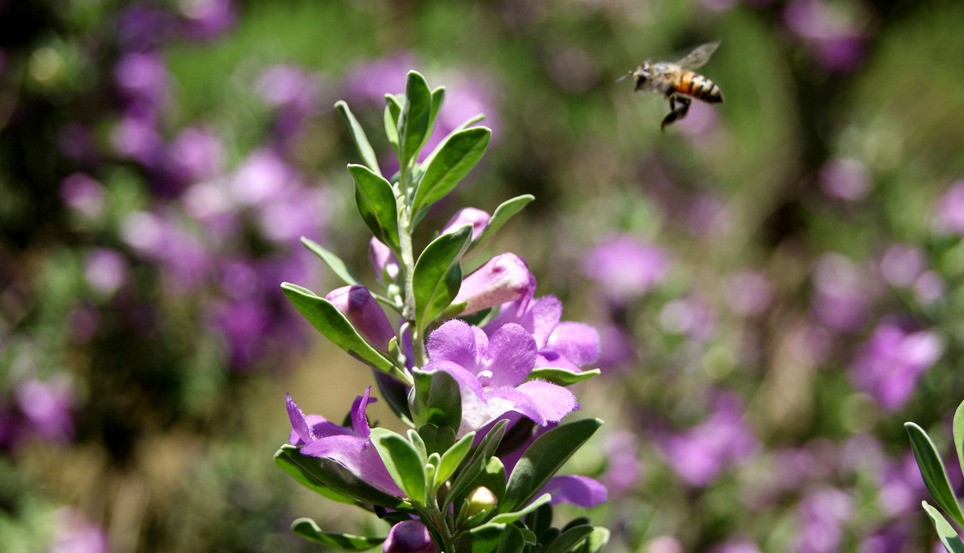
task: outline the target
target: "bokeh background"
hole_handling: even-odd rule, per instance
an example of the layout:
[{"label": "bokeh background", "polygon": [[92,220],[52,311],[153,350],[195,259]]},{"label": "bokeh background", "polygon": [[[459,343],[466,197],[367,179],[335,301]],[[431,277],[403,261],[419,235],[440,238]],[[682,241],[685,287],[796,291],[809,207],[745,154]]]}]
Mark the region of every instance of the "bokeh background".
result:
[{"label": "bokeh background", "polygon": [[[531,193],[537,198],[488,249],[525,256],[543,294],[558,295],[568,318],[593,324],[601,332],[603,375],[577,388],[584,415],[604,417],[608,425],[571,467],[607,482],[611,499],[591,516],[612,530],[611,552],[937,552],[920,500],[926,496],[900,423],[916,420],[948,451],[950,414],[964,396],[959,364],[964,339],[964,6],[958,1],[740,0],[248,1],[0,0],[0,552],[318,551],[289,532],[290,520],[306,514],[332,531],[385,533],[386,525],[302,491],[270,459],[289,434],[282,394],[290,390],[305,409],[339,421],[372,376],[318,336],[284,302],[277,285],[285,279],[325,292],[338,284],[297,240],[302,235],[318,240],[368,276],[367,231],[355,213],[345,164],[357,159],[332,103],[346,99],[389,164],[381,123],[384,93],[402,93],[407,69],[449,89],[439,133],[482,111],[495,134],[483,164],[423,225],[422,243],[462,205],[490,210],[512,195]],[[660,133],[667,102],[613,81],[646,58],[674,60],[702,42],[723,41],[703,73],[721,86],[727,100],[713,108],[695,101],[687,120]]]}]

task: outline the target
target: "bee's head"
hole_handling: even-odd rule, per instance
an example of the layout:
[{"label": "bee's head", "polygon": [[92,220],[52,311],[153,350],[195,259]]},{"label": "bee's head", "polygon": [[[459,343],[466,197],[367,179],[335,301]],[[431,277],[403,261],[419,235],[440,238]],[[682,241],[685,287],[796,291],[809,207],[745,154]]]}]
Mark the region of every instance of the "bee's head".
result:
[{"label": "bee's head", "polygon": [[645,87],[653,78],[652,66],[651,62],[648,60],[642,63],[632,74],[635,80],[635,90],[638,91]]}]

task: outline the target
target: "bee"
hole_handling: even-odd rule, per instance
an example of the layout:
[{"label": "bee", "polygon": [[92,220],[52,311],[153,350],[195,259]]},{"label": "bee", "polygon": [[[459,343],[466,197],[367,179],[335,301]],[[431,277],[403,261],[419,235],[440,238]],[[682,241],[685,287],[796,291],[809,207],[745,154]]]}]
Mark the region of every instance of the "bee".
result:
[{"label": "bee", "polygon": [[648,60],[616,81],[619,82],[631,76],[635,79],[635,92],[646,91],[664,94],[670,102],[670,113],[666,115],[661,124],[661,130],[676,121],[682,120],[687,114],[692,97],[711,104],[723,102],[723,95],[720,89],[714,82],[693,70],[699,68],[707,62],[720,43],[715,42],[701,45],[675,63],[659,61],[654,63]]}]

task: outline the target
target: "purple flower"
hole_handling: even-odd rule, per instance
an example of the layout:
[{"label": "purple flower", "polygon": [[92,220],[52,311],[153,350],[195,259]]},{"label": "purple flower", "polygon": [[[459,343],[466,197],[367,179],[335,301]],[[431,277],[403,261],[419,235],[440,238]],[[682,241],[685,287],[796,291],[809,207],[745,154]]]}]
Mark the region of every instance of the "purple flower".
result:
[{"label": "purple flower", "polygon": [[760,549],[752,542],[744,539],[738,539],[734,540],[730,540],[725,543],[715,546],[709,550],[709,553],[761,553]]},{"label": "purple flower", "polygon": [[498,316],[485,325],[485,332],[491,336],[502,326],[510,323],[519,325],[534,338],[538,353],[535,366],[539,368],[551,367],[562,368],[573,371],[579,371],[581,367],[595,362],[599,356],[599,336],[595,329],[585,324],[572,322],[561,322],[562,308],[561,302],[553,296],[546,296],[530,301],[519,301],[503,305]]},{"label": "purple flower", "polygon": [[[829,71],[851,71],[857,68],[863,60],[866,31],[858,27],[857,20],[872,21],[868,14],[845,13],[834,8],[821,0],[793,0],[786,5],[783,15],[785,23],[788,29],[802,40],[821,64]],[[855,8],[854,4],[847,7]]]},{"label": "purple flower", "polygon": [[370,397],[370,387],[353,402],[350,415],[351,427],[347,428],[332,423],[317,415],[305,416],[290,395],[286,395],[286,406],[292,429],[289,440],[292,445],[301,446],[301,453],[308,456],[330,459],[340,464],[353,474],[381,491],[396,496],[403,495],[386,468],[370,438],[370,429],[366,416],[367,405],[377,400]]},{"label": "purple flower", "polygon": [[182,14],[185,18],[184,31],[189,37],[199,39],[208,39],[215,38],[231,28],[235,23],[237,16],[232,0],[191,0],[184,2],[179,2],[178,5]]},{"label": "purple flower", "polygon": [[751,316],[758,315],[766,310],[770,305],[773,299],[773,293],[771,285],[762,273],[750,270],[746,270],[735,275],[730,282],[728,300],[730,307],[737,313],[744,316]]},{"label": "purple flower", "polygon": [[477,240],[489,223],[491,216],[486,212],[476,208],[468,207],[459,210],[448,222],[439,234],[445,234],[467,224],[472,224],[472,231],[471,240]]},{"label": "purple flower", "polygon": [[608,323],[601,327],[599,332],[600,340],[600,355],[597,364],[603,369],[623,369],[631,367],[638,361],[638,355],[635,348],[635,338],[623,328],[612,323]]},{"label": "purple flower", "polygon": [[964,180],[959,180],[952,183],[948,189],[939,199],[935,208],[935,227],[938,232],[957,235],[958,236],[964,236]]},{"label": "purple flower", "polygon": [[476,271],[464,278],[454,303],[466,302],[466,306],[460,314],[470,314],[508,302],[519,301],[527,303],[533,296],[536,285],[535,277],[530,273],[524,261],[513,253],[506,253],[494,257]]},{"label": "purple flower", "polygon": [[396,334],[394,329],[384,312],[366,287],[359,285],[352,285],[339,288],[329,293],[326,298],[347,317],[358,332],[373,346],[383,351],[387,351],[389,342]]},{"label": "purple flower", "polygon": [[628,235],[618,235],[604,241],[588,252],[582,263],[582,271],[588,277],[597,282],[603,294],[618,304],[625,304],[645,294],[665,278],[669,268],[669,260],[667,254],[661,249],[655,246],[643,243]]},{"label": "purple flower", "polygon": [[838,551],[843,537],[843,525],[853,516],[854,508],[853,501],[848,493],[834,488],[822,487],[811,490],[800,504],[798,516],[799,526],[796,543],[792,551],[796,553],[830,553]]},{"label": "purple flower", "polygon": [[539,494],[548,493],[552,496],[551,503],[555,505],[566,503],[586,508],[594,507],[605,502],[608,496],[607,488],[598,481],[589,477],[576,475],[553,476],[540,491]]},{"label": "purple flower", "polygon": [[137,52],[127,54],[118,61],[114,71],[114,77],[115,83],[123,96],[134,108],[144,113],[154,113],[166,99],[168,82],[168,74],[161,58],[158,54],[151,52]]},{"label": "purple flower", "polygon": [[706,341],[712,336],[715,326],[714,318],[706,303],[693,295],[668,302],[659,312],[659,322],[662,327],[669,332],[686,335],[697,341]]},{"label": "purple flower", "polygon": [[891,411],[901,408],[911,398],[917,379],[924,372],[938,360],[944,350],[944,343],[938,335],[927,331],[906,331],[893,322],[882,322],[877,328],[862,348],[851,367],[850,375],[853,383],[856,388],[872,396],[882,408]]},{"label": "purple flower", "polygon": [[886,282],[895,287],[902,288],[911,287],[927,268],[927,262],[924,252],[918,247],[900,244],[896,244],[888,248],[882,257],[879,264],[880,274]]},{"label": "purple flower", "polygon": [[118,251],[105,248],[98,248],[93,250],[88,254],[85,265],[84,273],[86,281],[93,291],[102,296],[111,296],[123,285],[128,276],[129,266],[125,257]]},{"label": "purple flower", "polygon": [[284,196],[275,201],[260,205],[256,209],[255,218],[264,237],[272,241],[280,247],[284,247],[296,242],[300,236],[318,237],[324,219],[326,202],[324,191],[294,186]]},{"label": "purple flower", "polygon": [[881,510],[890,516],[895,518],[907,515],[915,512],[919,509],[921,500],[926,499],[927,493],[920,471],[912,454],[907,452],[903,458],[890,461],[882,472],[877,502]]},{"label": "purple flower", "polygon": [[295,172],[292,168],[273,151],[265,149],[257,151],[248,156],[235,173],[230,182],[230,194],[237,204],[243,206],[257,206],[266,204],[283,198],[288,189],[298,185]]},{"label": "purple flower", "polygon": [[105,193],[100,183],[83,173],[75,173],[68,176],[62,181],[60,190],[61,198],[68,207],[84,217],[89,218],[95,218],[103,214],[105,205]]},{"label": "purple flower", "polygon": [[423,369],[427,371],[441,370],[450,373],[459,384],[462,395],[463,420],[459,431],[460,435],[478,429],[510,412],[520,413],[541,426],[558,421],[576,408],[575,398],[569,390],[555,384],[537,380],[525,381],[536,364],[537,355],[536,341],[526,329],[514,323],[504,324],[489,336],[478,327],[471,326],[460,320],[450,320],[437,329],[428,337],[427,348],[430,361]]},{"label": "purple flower", "polygon": [[172,292],[180,294],[196,289],[210,270],[210,261],[208,253],[199,239],[187,232],[171,214],[167,213],[156,214],[144,212],[132,212],[123,222],[121,232],[124,241],[141,256],[150,261],[161,263],[168,270],[164,272],[165,282]]},{"label": "purple flower", "polygon": [[73,402],[73,395],[66,381],[48,381],[44,382],[37,379],[29,379],[16,384],[15,395],[19,409],[28,424],[31,431],[42,438],[51,441],[68,441],[74,437],[74,427],[72,414]]},{"label": "purple flower", "polygon": [[866,196],[872,185],[870,172],[862,162],[851,158],[835,158],[825,163],[821,168],[819,174],[819,183],[824,193],[831,198],[849,201],[860,201]]},{"label": "purple flower", "polygon": [[627,431],[619,431],[606,438],[603,446],[607,461],[607,466],[603,478],[606,488],[616,495],[624,495],[632,492],[643,476],[644,469],[640,459],[638,439],[634,433]]},{"label": "purple flower", "polygon": [[909,541],[907,529],[903,528],[901,524],[889,524],[878,531],[861,540],[857,553],[901,553],[905,551]]},{"label": "purple flower", "polygon": [[105,530],[100,526],[87,519],[84,515],[72,508],[58,509],[54,514],[56,533],[48,553],[109,553],[110,547]]},{"label": "purple flower", "polygon": [[187,128],[181,132],[167,148],[166,155],[168,170],[175,179],[184,183],[191,183],[204,179],[212,178],[218,175],[223,167],[223,146],[218,137],[208,129],[200,128]]},{"label": "purple flower", "polygon": [[373,237],[370,241],[369,246],[369,260],[375,272],[380,283],[385,283],[386,281],[394,281],[398,276],[400,272],[400,265],[395,255],[388,246],[381,242],[377,238]]},{"label": "purple flower", "polygon": [[383,545],[383,553],[438,553],[439,551],[426,526],[417,520],[409,520],[397,523],[391,529]]},{"label": "purple flower", "polygon": [[146,166],[153,167],[156,163],[158,154],[161,150],[162,140],[156,129],[156,124],[153,119],[139,116],[128,115],[122,118],[111,130],[110,139],[112,145],[117,154],[133,159]]},{"label": "purple flower", "polygon": [[817,262],[813,277],[815,289],[812,308],[816,319],[832,329],[843,332],[855,331],[865,322],[868,305],[877,292],[877,284],[869,273],[844,256],[836,253],[830,253],[822,256]]}]

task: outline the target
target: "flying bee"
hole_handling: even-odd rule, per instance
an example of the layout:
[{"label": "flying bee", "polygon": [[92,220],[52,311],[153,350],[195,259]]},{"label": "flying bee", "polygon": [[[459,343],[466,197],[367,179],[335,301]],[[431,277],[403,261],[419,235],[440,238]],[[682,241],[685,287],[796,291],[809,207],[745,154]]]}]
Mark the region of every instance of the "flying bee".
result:
[{"label": "flying bee", "polygon": [[681,120],[686,116],[691,103],[691,98],[695,98],[711,104],[724,102],[721,90],[714,82],[693,70],[699,68],[707,62],[720,43],[715,42],[701,45],[677,62],[652,62],[648,60],[616,81],[621,81],[631,76],[635,81],[634,91],[647,91],[663,94],[668,98],[671,112],[661,122],[661,130],[676,121]]}]

